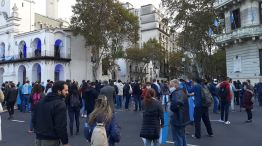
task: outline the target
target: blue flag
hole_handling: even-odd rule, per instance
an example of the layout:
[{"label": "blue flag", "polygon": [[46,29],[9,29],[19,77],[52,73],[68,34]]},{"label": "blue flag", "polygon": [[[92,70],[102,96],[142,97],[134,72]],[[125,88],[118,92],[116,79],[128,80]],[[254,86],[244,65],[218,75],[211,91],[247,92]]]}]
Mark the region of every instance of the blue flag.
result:
[{"label": "blue flag", "polygon": [[214,34],[213,30],[211,30],[213,29],[209,27],[208,35],[211,36]]},{"label": "blue flag", "polygon": [[252,9],[251,11],[251,21],[254,22],[255,20],[256,14]]},{"label": "blue flag", "polygon": [[217,27],[219,26],[219,21],[216,19],[214,19],[214,26]]},{"label": "blue flag", "polygon": [[233,13],[231,13],[230,16],[230,20],[231,24],[235,23],[235,21]]}]

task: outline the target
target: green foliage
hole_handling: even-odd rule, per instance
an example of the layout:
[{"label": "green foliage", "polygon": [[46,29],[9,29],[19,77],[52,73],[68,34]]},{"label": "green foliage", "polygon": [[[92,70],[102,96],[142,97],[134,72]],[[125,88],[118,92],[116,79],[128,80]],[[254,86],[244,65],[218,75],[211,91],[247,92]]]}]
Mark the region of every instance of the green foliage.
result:
[{"label": "green foliage", "polygon": [[[119,55],[118,51],[122,50],[122,45],[124,41],[136,44],[139,39],[138,31],[139,29],[139,23],[138,18],[126,9],[118,2],[114,0],[76,0],[76,4],[73,7],[73,15],[71,19],[71,25],[70,27],[73,31],[75,35],[81,34],[85,38],[87,46],[91,46],[93,55],[96,60],[94,72],[94,77],[102,58],[110,56],[110,57],[118,57]],[[114,61],[115,58],[112,58],[111,61]]]},{"label": "green foliage", "polygon": [[215,11],[213,7],[213,4],[215,0],[162,0],[164,6],[166,6],[170,15],[170,21],[174,24],[173,27],[175,29],[179,28],[183,30],[179,33],[177,40],[178,46],[179,46],[184,49],[183,50],[192,52],[193,53],[200,52],[204,52],[211,51],[210,48],[214,43],[214,41],[208,34],[209,27],[212,27],[214,18],[216,17]]}]

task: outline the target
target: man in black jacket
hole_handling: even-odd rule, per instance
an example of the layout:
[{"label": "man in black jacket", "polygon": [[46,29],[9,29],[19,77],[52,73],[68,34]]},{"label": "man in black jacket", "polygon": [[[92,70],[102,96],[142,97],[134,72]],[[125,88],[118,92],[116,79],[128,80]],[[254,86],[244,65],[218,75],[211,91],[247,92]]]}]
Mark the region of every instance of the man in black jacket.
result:
[{"label": "man in black jacket", "polygon": [[33,125],[35,130],[36,136],[36,146],[60,146],[60,140],[64,146],[69,146],[68,142],[67,125],[66,105],[64,99],[68,94],[68,85],[63,81],[57,81],[59,82],[55,82],[54,86],[52,88],[52,92],[48,94],[45,98],[41,99],[38,105],[37,105],[35,113],[33,117]]}]

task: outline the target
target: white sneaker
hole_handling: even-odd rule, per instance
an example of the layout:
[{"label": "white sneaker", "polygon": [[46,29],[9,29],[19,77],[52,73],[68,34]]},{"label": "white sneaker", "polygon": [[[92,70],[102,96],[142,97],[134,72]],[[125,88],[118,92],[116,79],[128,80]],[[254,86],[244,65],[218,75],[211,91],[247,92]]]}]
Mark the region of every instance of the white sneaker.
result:
[{"label": "white sneaker", "polygon": [[217,121],[223,123],[224,121],[220,119],[220,120]]},{"label": "white sneaker", "polygon": [[225,124],[228,125],[231,123],[228,121],[226,121]]}]

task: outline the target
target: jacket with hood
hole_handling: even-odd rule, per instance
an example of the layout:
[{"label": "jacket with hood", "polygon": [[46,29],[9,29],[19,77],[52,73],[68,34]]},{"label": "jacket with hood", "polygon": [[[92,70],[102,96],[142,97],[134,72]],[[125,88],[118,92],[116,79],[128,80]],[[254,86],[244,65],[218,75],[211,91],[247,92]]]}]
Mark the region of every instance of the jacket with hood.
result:
[{"label": "jacket with hood", "polygon": [[36,138],[40,140],[61,140],[61,141],[63,145],[68,144],[67,123],[66,105],[63,97],[55,93],[49,93],[46,97],[42,98],[36,108],[35,113],[32,120],[36,135]]},{"label": "jacket with hood", "polygon": [[232,98],[231,94],[231,90],[230,83],[226,81],[223,82],[218,85],[219,88],[225,88],[227,92],[227,95],[226,100],[229,102],[231,102],[231,98]]}]

